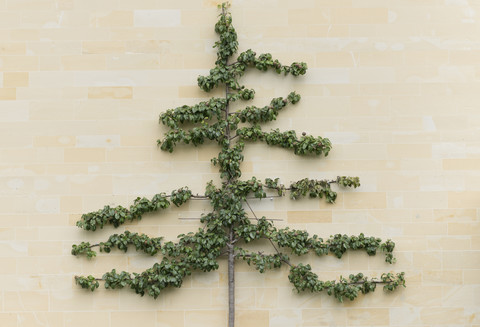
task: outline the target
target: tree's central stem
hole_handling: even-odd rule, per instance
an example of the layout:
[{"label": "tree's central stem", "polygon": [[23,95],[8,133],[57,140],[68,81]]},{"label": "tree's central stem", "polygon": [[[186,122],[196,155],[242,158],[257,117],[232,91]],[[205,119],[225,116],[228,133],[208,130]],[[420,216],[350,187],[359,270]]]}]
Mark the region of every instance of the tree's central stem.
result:
[{"label": "tree's central stem", "polygon": [[235,257],[234,248],[234,233],[232,226],[229,233],[228,256],[228,298],[229,308],[228,327],[234,327],[235,315],[235,282],[234,261]]},{"label": "tree's central stem", "polygon": [[[229,240],[227,245],[228,253],[228,304],[229,302],[228,309],[228,327],[234,327],[235,321],[235,260],[234,241],[235,237],[234,232],[234,226],[233,224],[229,227],[228,234],[228,238]],[[225,131],[225,136],[229,150],[231,146],[230,143],[230,128],[228,120],[229,112],[229,89],[228,85],[225,85],[225,119],[227,123]],[[225,185],[230,184],[231,180],[231,176],[230,175]],[[228,65],[228,59],[225,60],[225,67],[229,66]],[[222,14],[225,14],[224,10]]]}]

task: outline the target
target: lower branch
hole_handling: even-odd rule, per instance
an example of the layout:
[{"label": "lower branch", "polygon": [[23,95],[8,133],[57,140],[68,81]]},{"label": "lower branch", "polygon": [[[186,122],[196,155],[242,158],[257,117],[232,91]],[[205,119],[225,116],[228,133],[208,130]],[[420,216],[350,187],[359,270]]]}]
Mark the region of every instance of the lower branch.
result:
[{"label": "lower branch", "polygon": [[[130,273],[125,271],[118,273],[114,270],[106,273],[101,277],[105,282],[105,288],[118,289],[128,286],[138,294],[142,295],[147,294],[155,298],[157,298],[162,290],[167,287],[181,287],[184,277],[195,271],[202,271],[206,272],[218,269],[218,262],[217,260],[228,241],[227,235],[221,235],[207,232],[200,229],[197,233],[180,234],[178,242],[166,242],[160,247],[160,238],[148,240],[158,240],[158,244],[152,244],[152,251],[156,251],[160,250],[163,255],[163,259],[152,267],[140,273]],[[75,281],[83,288],[89,289],[92,291],[99,287],[99,279],[92,276],[76,276]],[[115,245],[122,249],[128,247],[128,241],[120,239],[118,235],[114,235],[117,239],[119,243]],[[143,247],[145,242],[138,241],[143,238],[135,233],[133,238],[138,244],[133,243],[137,246]],[[102,247],[110,249],[115,244],[106,242]],[[90,251],[90,245],[84,242],[84,253]]]},{"label": "lower branch", "polygon": [[278,254],[281,248],[289,248],[293,254],[300,256],[308,253],[312,251],[318,256],[328,255],[330,253],[340,259],[348,250],[364,250],[368,255],[373,256],[379,251],[384,253],[386,262],[392,264],[396,261],[393,254],[395,243],[390,240],[383,242],[380,238],[370,237],[366,237],[362,232],[357,236],[350,236],[338,234],[332,236],[328,239],[324,240],[316,235],[310,236],[308,232],[288,228],[278,229],[264,217],[257,219],[257,224],[250,224],[236,228],[236,234],[247,243],[264,238],[268,239]]},{"label": "lower branch", "polygon": [[308,290],[311,292],[319,292],[326,290],[328,295],[333,296],[341,303],[346,298],[352,301],[357,297],[359,293],[366,294],[375,291],[377,284],[384,284],[383,289],[387,291],[393,291],[400,286],[406,287],[405,282],[404,271],[395,275],[392,273],[386,273],[382,274],[380,280],[370,279],[370,280],[361,273],[355,275],[351,274],[348,280],[341,276],[339,281],[323,281],[319,280],[317,275],[311,271],[311,266],[300,264],[299,265],[291,267],[289,277],[290,281],[298,292]]}]

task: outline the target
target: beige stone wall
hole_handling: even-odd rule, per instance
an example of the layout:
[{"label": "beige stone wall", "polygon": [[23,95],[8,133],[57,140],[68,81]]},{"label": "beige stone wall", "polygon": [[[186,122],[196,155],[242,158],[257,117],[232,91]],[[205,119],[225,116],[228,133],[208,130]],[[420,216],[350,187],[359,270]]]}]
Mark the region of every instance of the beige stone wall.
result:
[{"label": "beige stone wall", "polygon": [[[237,326],[480,326],[480,1],[468,0],[233,0],[232,11],[242,50],[268,51],[285,63],[305,60],[310,68],[306,76],[296,78],[251,72],[243,80],[257,91],[257,105],[295,90],[303,96],[301,103],[286,109],[272,126],[329,137],[335,147],[326,159],[303,159],[280,149],[271,149],[262,144],[249,145],[243,167],[244,176],[279,177],[286,183],[303,177],[318,178],[352,175],[361,177],[362,188],[340,193],[335,206],[316,200],[266,200],[251,203],[258,214],[278,219],[277,225],[309,230],[325,238],[334,233],[360,233],[394,239],[398,261],[393,267],[384,263],[382,258],[359,253],[346,255],[343,259],[306,257],[323,280],[361,271],[375,277],[387,270],[406,271],[408,287],[390,295],[380,291],[341,305],[325,295],[295,294],[287,278],[287,268],[260,274],[244,264],[237,264]],[[74,285],[74,274],[99,276],[113,268],[140,272],[156,260],[133,252],[101,254],[93,261],[69,255],[72,243],[101,241],[119,230],[109,228],[91,234],[74,227],[82,213],[101,208],[104,204],[129,205],[137,195],[146,196],[187,185],[200,194],[206,182],[219,176],[208,160],[219,151],[215,146],[182,147],[172,154],[160,152],[155,143],[165,130],[157,124],[159,112],[209,97],[196,87],[197,75],[206,73],[215,60],[213,26],[217,17],[216,0],[0,0],[0,326],[71,326],[140,326],[144,327],[225,326],[227,309],[225,261],[218,272],[196,274],[185,280],[184,287],[168,291],[157,300],[140,297],[126,290],[87,292]],[[209,206],[198,201],[160,215],[152,215],[127,229],[173,239],[180,233],[197,230],[198,222],[181,218],[198,218]]]}]

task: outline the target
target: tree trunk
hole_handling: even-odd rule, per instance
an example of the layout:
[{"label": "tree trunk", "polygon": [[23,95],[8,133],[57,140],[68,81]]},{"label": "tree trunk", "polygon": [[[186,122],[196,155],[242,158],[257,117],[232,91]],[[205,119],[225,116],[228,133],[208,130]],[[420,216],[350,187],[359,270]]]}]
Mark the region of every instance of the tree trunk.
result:
[{"label": "tree trunk", "polygon": [[234,234],[233,233],[233,228],[231,228],[230,231],[228,249],[228,303],[229,307],[228,318],[228,327],[234,327],[235,319],[235,291],[234,260],[235,255],[234,251],[233,238]]}]

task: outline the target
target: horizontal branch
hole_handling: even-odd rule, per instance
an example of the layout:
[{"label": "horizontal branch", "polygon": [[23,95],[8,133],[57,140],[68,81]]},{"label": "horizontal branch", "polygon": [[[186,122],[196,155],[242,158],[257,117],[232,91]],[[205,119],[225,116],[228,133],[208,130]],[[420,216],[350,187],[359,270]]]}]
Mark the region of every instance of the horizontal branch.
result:
[{"label": "horizontal branch", "polygon": [[226,100],[223,98],[211,98],[210,100],[191,106],[185,105],[174,109],[170,109],[160,115],[159,121],[165,125],[173,129],[178,128],[178,124],[191,123],[199,123],[212,118],[215,117],[219,120],[222,119],[222,113],[226,105]]},{"label": "horizontal branch", "polygon": [[369,279],[361,273],[355,275],[351,274],[347,279],[342,277],[337,281],[323,281],[319,280],[317,275],[311,271],[311,266],[300,264],[291,268],[288,278],[298,292],[306,291],[315,292],[327,291],[328,295],[333,296],[341,303],[345,298],[352,301],[357,297],[359,293],[366,294],[375,291],[377,284],[384,284],[383,290],[392,291],[401,286],[405,287],[404,272],[395,274],[391,273],[386,273],[382,274],[380,280],[376,279]]},{"label": "horizontal branch", "polygon": [[[191,198],[191,200],[209,200],[209,197],[208,197],[204,195],[192,195]],[[170,197],[169,195],[168,197]]]},{"label": "horizontal branch", "polygon": [[203,198],[203,196],[193,195],[191,191],[186,187],[172,191],[170,195],[163,193],[157,194],[151,199],[137,197],[134,202],[128,209],[122,206],[113,207],[107,206],[100,210],[88,213],[82,215],[80,220],[75,224],[79,227],[86,230],[94,231],[98,228],[103,228],[105,225],[110,224],[117,227],[128,221],[141,220],[143,215],[146,213],[157,211],[160,209],[165,209],[169,207],[171,203],[175,204],[178,207],[193,197],[196,198]]},{"label": "horizontal branch", "polygon": [[307,68],[307,64],[303,62],[295,62],[288,66],[286,65],[282,65],[277,59],[273,59],[270,53],[261,54],[257,57],[256,53],[250,49],[238,55],[237,62],[247,66],[252,66],[261,71],[265,71],[269,69],[273,69],[277,74],[283,73],[284,75],[291,74],[294,76],[305,75]]},{"label": "horizontal branch", "polygon": [[[278,178],[275,180],[268,178],[263,182],[255,177],[245,181],[235,181],[235,183],[229,185],[229,190],[236,195],[241,197],[243,200],[252,199],[249,195],[253,194],[253,198],[263,199],[268,197],[272,198],[285,196],[287,190],[290,192],[290,198],[297,199],[303,196],[308,196],[312,198],[325,198],[328,203],[333,203],[338,195],[331,188],[331,184],[337,184],[344,187],[357,187],[361,185],[358,177],[339,176],[334,180],[329,180],[325,179],[321,180],[310,179],[306,178],[292,183],[287,187],[283,184],[280,183]],[[266,190],[276,190],[278,195],[267,195]]]},{"label": "horizontal branch", "polygon": [[219,121],[212,124],[205,123],[198,127],[195,127],[189,130],[181,128],[173,128],[164,135],[163,139],[158,139],[157,143],[163,151],[167,151],[171,153],[178,143],[189,144],[196,146],[203,144],[207,140],[216,141],[221,143],[225,136],[225,131],[227,124],[225,121]]},{"label": "horizontal branch", "polygon": [[248,265],[253,265],[261,274],[267,269],[281,268],[282,264],[286,264],[291,267],[293,266],[290,262],[288,256],[284,254],[279,252],[274,254],[265,254],[261,252],[253,252],[243,249],[237,248],[236,259],[241,259],[247,262]]},{"label": "horizontal branch", "polygon": [[249,106],[242,110],[233,113],[231,114],[239,118],[242,123],[247,122],[253,124],[263,123],[272,121],[276,119],[280,111],[289,104],[295,104],[301,99],[300,95],[292,91],[286,98],[278,97],[272,99],[269,105],[260,108],[255,106]]},{"label": "horizontal branch", "polygon": [[390,240],[384,242],[379,238],[371,237],[367,237],[362,233],[350,236],[339,234],[334,235],[325,241],[316,235],[310,236],[308,232],[288,228],[278,229],[264,217],[258,219],[257,224],[239,226],[235,229],[238,237],[247,243],[264,238],[268,239],[272,244],[277,252],[280,253],[274,244],[276,244],[281,248],[289,248],[293,254],[300,256],[308,253],[312,251],[318,256],[333,254],[340,259],[347,250],[363,250],[370,256],[375,255],[378,251],[382,251],[385,255],[385,261],[391,264],[395,262],[393,251],[395,247],[395,243]]},{"label": "horizontal branch", "polygon": [[[177,219],[184,220],[200,220],[203,218],[201,217],[181,217]],[[282,219],[266,218],[266,220],[271,221],[285,221]],[[257,218],[247,217],[247,219],[252,220],[258,220]]]},{"label": "horizontal branch", "polygon": [[[125,271],[118,273],[114,270],[103,275],[102,279],[105,280],[105,288],[121,288],[128,286],[138,294],[142,295],[147,294],[156,298],[165,287],[180,287],[185,276],[190,275],[193,271],[198,270],[205,272],[218,269],[218,264],[217,259],[225,248],[227,241],[227,237],[218,233],[213,233],[199,229],[197,233],[180,234],[178,242],[165,242],[160,249],[159,239],[155,239],[158,241],[156,251],[161,250],[163,257],[161,262],[155,264],[150,268],[141,273],[135,273],[131,274]],[[86,288],[93,291],[99,287],[99,279],[92,276],[76,276],[75,280],[82,288]],[[117,238],[122,247],[127,247],[130,241],[119,238],[117,234]],[[108,244],[108,246],[113,246],[113,244]]]},{"label": "horizontal branch", "polygon": [[294,130],[286,131],[282,132],[278,129],[273,130],[270,132],[263,132],[261,128],[258,124],[256,124],[250,127],[243,127],[238,129],[237,132],[241,139],[247,141],[263,141],[269,145],[274,146],[278,146],[287,149],[293,150],[295,155],[319,155],[324,154],[326,157],[331,149],[331,143],[329,139],[320,137],[321,136],[316,137],[303,133],[299,139]]},{"label": "horizontal branch", "polygon": [[144,234],[133,233],[126,231],[122,234],[114,234],[110,236],[106,242],[100,242],[100,243],[91,245],[87,242],[83,242],[78,245],[72,245],[72,255],[86,254],[88,258],[95,257],[97,253],[91,249],[98,246],[101,252],[110,253],[112,248],[117,248],[126,252],[127,252],[129,245],[134,245],[137,251],[142,251],[153,256],[161,249],[161,243],[162,237],[151,238]]}]

